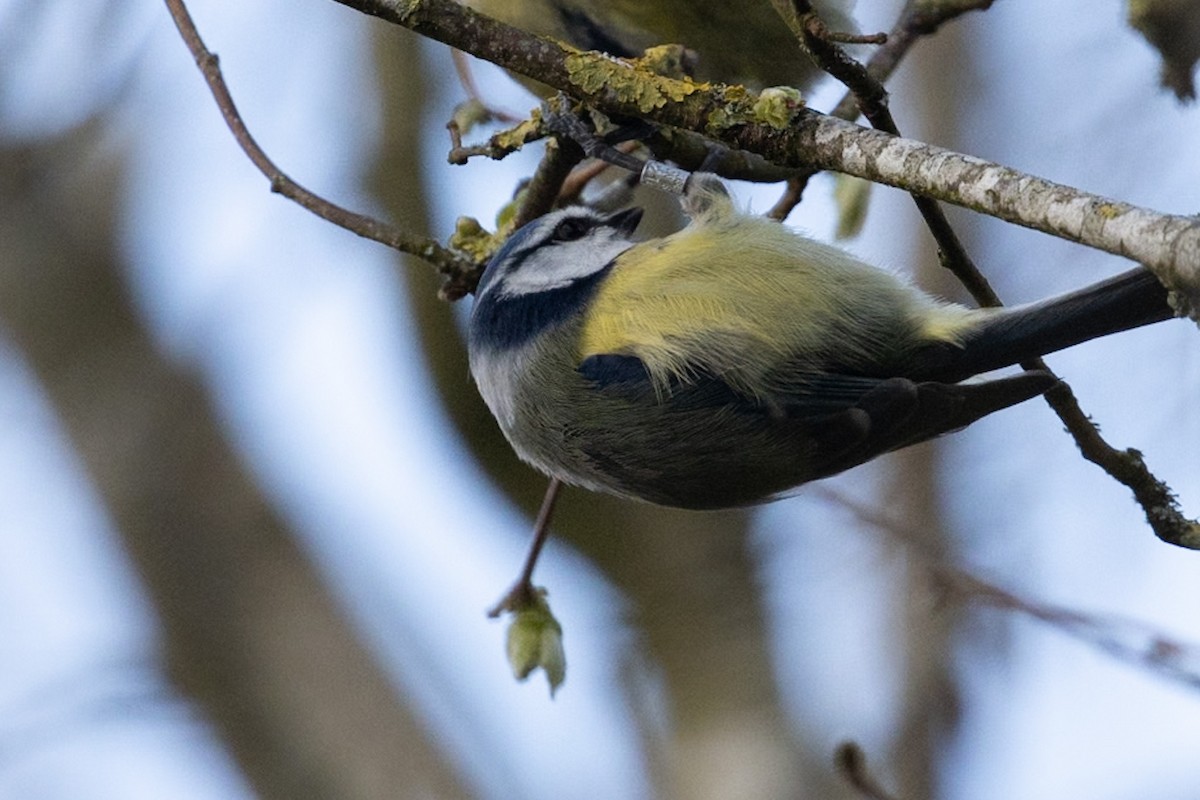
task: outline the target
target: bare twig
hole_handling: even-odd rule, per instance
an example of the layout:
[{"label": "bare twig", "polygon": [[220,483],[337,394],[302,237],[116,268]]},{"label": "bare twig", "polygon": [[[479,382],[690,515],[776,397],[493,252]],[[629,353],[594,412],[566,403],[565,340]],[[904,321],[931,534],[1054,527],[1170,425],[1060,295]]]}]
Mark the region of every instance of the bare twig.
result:
[{"label": "bare twig", "polygon": [[786,183],[784,192],[771,208],[764,215],[779,222],[785,221],[802,200],[804,191],[815,172],[806,170],[802,174],[789,178]]},{"label": "bare twig", "polygon": [[517,581],[505,596],[488,611],[488,616],[494,618],[507,611],[517,611],[530,606],[536,602],[538,591],[532,582],[532,576],[542,550],[549,536],[550,523],[556,503],[563,484],[556,478],[551,478],[533,530],[533,536],[526,560]]},{"label": "bare twig", "polygon": [[470,99],[475,101],[484,109],[490,117],[502,123],[512,125],[521,121],[522,117],[506,110],[498,108],[486,102],[483,97],[475,80],[467,55],[458,49],[452,49],[451,54],[457,77],[464,91]]},{"label": "bare twig", "polygon": [[[874,50],[866,66],[869,73],[877,80],[885,82],[918,40],[935,33],[945,24],[968,12],[989,9],[995,0],[942,0],[938,3],[927,0],[909,0],[892,30],[888,32],[886,43]],[[852,92],[845,95],[831,115],[850,120],[858,115],[853,110],[856,102]]]},{"label": "bare twig", "polygon": [[[573,202],[577,200],[589,183],[611,168],[611,164],[599,159],[592,159],[581,164],[573,170],[561,187],[560,196],[560,202]],[[615,148],[620,152],[629,153],[637,146],[633,143],[623,143]]]},{"label": "bare twig", "polygon": [[837,747],[834,756],[834,764],[838,771],[853,788],[869,800],[895,800],[894,796],[886,791],[875,777],[868,771],[866,755],[856,742],[845,742]]},{"label": "bare twig", "polygon": [[500,160],[521,149],[524,145],[544,138],[546,132],[536,116],[530,119],[521,121],[513,127],[496,132],[481,144],[473,145],[463,145],[460,127],[455,119],[446,125],[451,137],[451,149],[447,157],[450,164],[465,165],[471,157],[483,157],[494,160]]},{"label": "bare twig", "polygon": [[887,41],[887,33],[863,34],[857,34],[835,31],[827,31],[826,38],[830,41],[842,44],[867,45],[884,45]]},{"label": "bare twig", "polygon": [[269,181],[271,190],[292,200],[318,216],[360,236],[379,242],[401,252],[417,256],[433,265],[441,273],[449,277],[474,270],[476,266],[431,239],[414,235],[376,219],[351,211],[329,201],[301,186],[280,170],[255,141],[240,115],[221,73],[217,56],[206,48],[182,0],[165,0],[168,9],[183,39],[201,71],[224,119],[239,145],[252,162]]},{"label": "bare twig", "polygon": [[[1119,451],[1105,441],[1094,424],[1082,410],[1069,386],[1063,383],[1045,396],[1047,402],[1063,422],[1084,457],[1132,490],[1156,535],[1165,542],[1192,549],[1200,549],[1200,524],[1183,516],[1168,487],[1151,473],[1136,450]],[[899,137],[900,133],[888,107],[886,92],[880,82],[865,68],[828,39],[824,24],[808,0],[788,0],[796,17],[787,17],[807,53],[827,72],[847,86],[862,112],[876,129]],[[971,258],[936,200],[913,193],[916,205],[938,245],[940,260],[982,306],[1000,306],[1001,300]],[[1024,369],[1050,371],[1043,359],[1037,358],[1021,363]]]},{"label": "bare twig", "polygon": [[921,547],[922,534],[899,521],[824,485],[814,487],[813,491],[852,513],[856,519],[896,538],[925,565],[940,589],[960,599],[1018,613],[1048,625],[1115,658],[1200,691],[1200,644],[1176,640],[1140,621],[1109,616],[1093,615],[1025,598],[944,561]]},{"label": "bare twig", "polygon": [[[823,22],[808,0],[790,0],[795,16],[794,26],[802,47],[823,70],[847,86],[858,107],[875,129],[900,137],[900,132],[888,107],[887,93],[879,79],[830,39]],[[1000,305],[999,299],[973,261],[953,229],[937,201],[914,193],[912,197],[936,242],[942,264],[953,273],[981,305],[990,306]]]},{"label": "bare twig", "polygon": [[554,208],[563,189],[564,184],[574,169],[584,158],[584,153],[573,140],[566,137],[555,137],[547,141],[545,151],[537,169],[525,190],[525,197],[513,223],[515,229],[546,213]]},{"label": "bare twig", "polygon": [[[933,34],[945,23],[968,11],[986,9],[992,4],[992,0],[951,0],[939,3],[931,3],[926,0],[909,0],[892,30],[885,37],[886,41],[873,51],[866,65],[867,73],[879,83],[885,83],[917,41],[924,36]],[[788,189],[768,214],[772,219],[784,220],[800,201],[803,190],[809,180],[818,170],[806,169],[788,180]],[[829,114],[834,117],[849,121],[857,119],[860,113],[857,96],[854,91],[848,91]]]}]

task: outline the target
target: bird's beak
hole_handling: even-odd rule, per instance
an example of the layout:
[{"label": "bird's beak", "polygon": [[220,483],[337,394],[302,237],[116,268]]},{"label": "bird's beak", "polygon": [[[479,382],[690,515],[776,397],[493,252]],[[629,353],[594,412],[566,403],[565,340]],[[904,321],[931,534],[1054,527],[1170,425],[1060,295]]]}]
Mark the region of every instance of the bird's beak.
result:
[{"label": "bird's beak", "polygon": [[636,206],[613,213],[605,219],[606,224],[610,225],[628,236],[632,236],[640,222],[644,213],[644,209]]}]

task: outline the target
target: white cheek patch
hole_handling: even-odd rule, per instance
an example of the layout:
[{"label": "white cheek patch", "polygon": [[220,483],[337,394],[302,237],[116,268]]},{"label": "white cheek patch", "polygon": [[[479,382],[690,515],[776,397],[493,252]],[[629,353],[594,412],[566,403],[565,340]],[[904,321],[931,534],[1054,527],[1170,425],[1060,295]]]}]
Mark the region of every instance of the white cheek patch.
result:
[{"label": "white cheek patch", "polygon": [[503,298],[538,294],[568,286],[575,282],[593,275],[607,267],[619,254],[632,247],[634,243],[608,235],[603,237],[588,236],[576,241],[555,243],[538,249],[529,254],[516,270],[504,277],[499,293]]}]

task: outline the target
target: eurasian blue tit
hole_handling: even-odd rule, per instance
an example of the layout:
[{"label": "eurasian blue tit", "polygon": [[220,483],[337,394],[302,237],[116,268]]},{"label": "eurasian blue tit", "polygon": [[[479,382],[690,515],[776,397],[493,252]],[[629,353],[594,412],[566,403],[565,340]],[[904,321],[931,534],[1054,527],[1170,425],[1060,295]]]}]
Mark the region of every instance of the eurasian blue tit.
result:
[{"label": "eurasian blue tit", "polygon": [[[597,50],[621,57],[639,57],[646,48],[662,44],[681,44],[698,53],[697,77],[706,80],[748,84],[756,88],[774,85],[803,85],[818,72],[808,57],[801,51],[792,32],[767,0],[741,4],[727,0],[467,0],[467,4],[483,13],[536,34],[553,37],[585,50]],[[850,31],[854,27],[846,12],[851,0],[819,0],[815,4],[832,30]]]},{"label": "eurasian blue tit", "polygon": [[1166,290],[1143,268],[1062,297],[1010,309],[974,309],[937,300],[894,276],[770,220],[737,211],[719,179],[699,173],[690,178],[683,202],[691,224],[673,235],[638,243],[632,237],[642,212],[637,208],[607,214],[583,207],[564,208],[532,222],[514,233],[489,263],[478,287],[469,330],[470,369],[478,388],[518,455],[539,470],[572,485],[669,506],[709,510],[768,501],[807,481],[830,476],[885,453],[964,427],[983,416],[1042,394],[1057,384],[1051,374],[1035,370],[981,381],[968,378],[1107,334],[1170,318]]}]

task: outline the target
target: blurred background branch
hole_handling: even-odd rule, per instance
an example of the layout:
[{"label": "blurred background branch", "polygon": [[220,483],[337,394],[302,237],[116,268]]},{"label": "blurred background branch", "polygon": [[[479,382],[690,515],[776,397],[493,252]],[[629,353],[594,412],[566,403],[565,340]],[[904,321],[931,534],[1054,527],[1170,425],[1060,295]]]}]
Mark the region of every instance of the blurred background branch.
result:
[{"label": "blurred background branch", "polygon": [[9,255],[0,274],[0,317],[43,383],[152,597],[163,636],[163,656],[170,680],[216,727],[262,798],[395,798],[397,787],[441,797],[466,796],[463,786],[354,631],[317,572],[232,451],[206,390],[185,367],[168,359],[151,340],[132,304],[112,239],[115,207],[128,154],[102,145],[104,121],[99,120],[36,147],[0,152],[0,192],[6,199],[1,238]]}]

